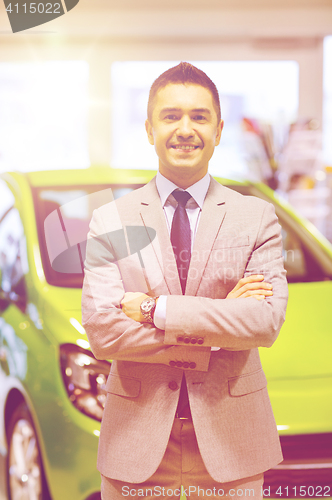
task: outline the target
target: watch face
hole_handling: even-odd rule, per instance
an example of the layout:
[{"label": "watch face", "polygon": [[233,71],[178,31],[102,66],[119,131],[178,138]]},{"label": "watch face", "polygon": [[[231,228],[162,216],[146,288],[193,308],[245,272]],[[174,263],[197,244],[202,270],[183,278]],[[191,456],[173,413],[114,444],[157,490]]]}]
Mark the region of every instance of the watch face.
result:
[{"label": "watch face", "polygon": [[141,310],[144,312],[148,313],[153,307],[155,303],[154,299],[145,299],[141,304]]}]

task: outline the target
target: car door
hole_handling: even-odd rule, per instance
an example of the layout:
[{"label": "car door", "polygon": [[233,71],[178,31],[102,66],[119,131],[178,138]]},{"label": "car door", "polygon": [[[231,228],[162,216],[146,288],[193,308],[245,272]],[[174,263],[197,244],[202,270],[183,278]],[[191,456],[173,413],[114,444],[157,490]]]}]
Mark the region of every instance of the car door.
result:
[{"label": "car door", "polygon": [[285,322],[272,349],[260,349],[262,363],[269,382],[268,387],[276,420],[280,434],[310,434],[332,432],[332,367],[330,357],[332,350],[332,249],[330,244],[310,222],[300,216],[274,192],[266,187],[252,184],[244,185],[239,184],[230,187],[245,195],[253,195],[274,204],[282,231],[284,263],[289,285],[289,298]]},{"label": "car door", "polygon": [[18,210],[15,206],[11,206],[3,215],[0,222],[0,270],[1,274],[0,291],[1,300],[0,305],[0,364],[2,375],[17,377],[22,381],[26,374],[26,346],[23,340],[14,333],[24,330],[28,324],[25,311],[26,307],[26,288],[24,275],[27,271],[27,259],[25,238],[23,226]]},{"label": "car door", "polygon": [[322,238],[315,238],[315,227],[310,231],[311,224],[296,218],[276,203],[276,210],[282,229],[284,263],[289,284],[289,299],[285,322],[278,339],[271,350],[261,349],[261,356],[265,371],[269,380],[269,389],[275,415],[281,434],[311,434],[332,432],[331,414],[332,408],[332,369],[330,355],[332,351],[332,260]]},{"label": "car door", "polygon": [[20,216],[15,206],[15,198],[5,182],[0,179],[0,496],[5,493],[6,486],[5,469],[7,442],[5,430],[5,418],[4,409],[8,392],[17,379],[24,379],[27,367],[27,348],[23,340],[16,335],[16,330],[21,331],[26,326],[24,310],[25,294],[24,274],[23,270],[26,263],[25,257],[26,253],[24,233]]}]

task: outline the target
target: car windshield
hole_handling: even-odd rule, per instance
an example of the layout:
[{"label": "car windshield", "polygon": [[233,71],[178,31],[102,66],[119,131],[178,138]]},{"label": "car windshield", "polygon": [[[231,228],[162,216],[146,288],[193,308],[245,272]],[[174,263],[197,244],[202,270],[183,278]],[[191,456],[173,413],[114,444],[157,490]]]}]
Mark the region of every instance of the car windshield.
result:
[{"label": "car windshield", "polygon": [[[80,288],[83,282],[86,239],[93,210],[106,203],[118,198],[142,185],[115,184],[111,185],[67,186],[33,188],[33,195],[37,220],[38,234],[43,266],[47,282],[53,286]],[[276,211],[282,227],[285,267],[287,271],[287,278],[289,282],[321,281],[332,278],[332,270],[331,259],[327,258],[324,251],[310,235],[307,231],[302,230],[276,203]],[[233,185],[228,185],[228,187],[246,195],[254,195],[271,202],[261,191],[253,186]]]},{"label": "car windshield", "polygon": [[330,256],[326,254],[325,249],[321,246],[310,232],[305,230],[296,220],[286,213],[280,205],[266,195],[254,185],[228,185],[228,187],[244,195],[256,196],[275,205],[276,214],[282,229],[281,232],[283,244],[283,248],[284,266],[287,272],[287,279],[289,283],[306,282],[332,280],[332,264]]},{"label": "car windshield", "polygon": [[141,186],[142,185],[97,185],[81,186],[58,186],[33,188],[33,194],[39,241],[43,267],[47,283],[55,286],[81,288],[83,281],[83,269],[87,234],[93,210]]}]

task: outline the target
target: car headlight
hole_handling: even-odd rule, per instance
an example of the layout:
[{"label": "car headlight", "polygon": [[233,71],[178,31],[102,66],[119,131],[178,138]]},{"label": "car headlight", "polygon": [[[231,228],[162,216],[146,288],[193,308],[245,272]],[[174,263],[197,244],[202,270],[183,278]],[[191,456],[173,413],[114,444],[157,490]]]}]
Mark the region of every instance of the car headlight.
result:
[{"label": "car headlight", "polygon": [[60,347],[60,359],[62,375],[67,392],[70,400],[77,409],[83,413],[101,422],[106,399],[106,394],[105,385],[110,369],[111,364],[106,361],[101,361],[96,359],[91,352],[73,344],[65,344]]}]

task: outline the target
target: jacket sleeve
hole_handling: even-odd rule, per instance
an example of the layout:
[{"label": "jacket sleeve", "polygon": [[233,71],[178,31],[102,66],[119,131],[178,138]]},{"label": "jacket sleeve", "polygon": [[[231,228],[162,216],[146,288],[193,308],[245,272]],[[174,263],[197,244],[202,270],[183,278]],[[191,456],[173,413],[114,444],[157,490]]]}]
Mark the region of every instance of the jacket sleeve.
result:
[{"label": "jacket sleeve", "polygon": [[264,274],[264,280],[273,284],[273,295],[260,301],[254,298],[220,299],[214,299],[196,296],[171,296],[167,297],[165,343],[183,345],[185,335],[190,346],[199,345],[190,343],[191,338],[200,338],[201,345],[219,347],[231,350],[245,350],[261,346],[270,347],[276,339],[284,321],[288,296],[288,290],[285,270],[283,264],[281,234],[281,229],[272,204],[266,204],[262,216],[256,241],[246,266],[245,276],[256,274]]},{"label": "jacket sleeve", "polygon": [[87,334],[91,349],[97,359],[113,359],[149,363],[160,363],[168,365],[178,361],[185,362],[191,366],[186,369],[192,370],[207,371],[210,357],[210,348],[203,346],[196,350],[189,350],[184,346],[165,344],[164,339],[165,332],[147,323],[141,324],[128,317],[122,312],[120,304],[125,292],[120,272],[116,260],[116,252],[108,234],[106,233],[100,213],[96,209],[90,224],[90,231],[88,236],[85,266],[85,274],[82,295],[82,322]]}]

